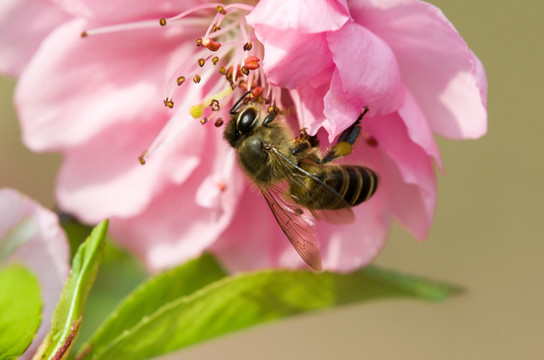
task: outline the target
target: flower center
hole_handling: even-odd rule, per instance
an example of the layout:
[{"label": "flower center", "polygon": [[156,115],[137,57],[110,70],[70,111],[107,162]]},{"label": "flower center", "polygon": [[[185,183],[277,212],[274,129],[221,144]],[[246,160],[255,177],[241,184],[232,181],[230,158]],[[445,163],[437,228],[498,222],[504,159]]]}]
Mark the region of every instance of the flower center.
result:
[{"label": "flower center", "polygon": [[[224,5],[210,3],[197,5],[171,18],[162,18],[158,21],[142,21],[105,27],[85,31],[80,35],[84,37],[111,32],[161,26],[162,27],[187,26],[196,20],[200,27],[207,18],[211,20],[202,36],[194,39],[195,51],[189,59],[181,59],[180,64],[171,76],[165,87],[163,102],[166,107],[173,109],[176,102],[175,95],[176,89],[182,86],[204,86],[201,92],[203,100],[188,107],[188,113],[181,117],[199,120],[201,124],[213,123],[218,128],[224,123],[223,116],[229,116],[224,112],[232,102],[235,95],[234,90],[238,88],[244,92],[251,91],[247,100],[256,101],[271,102],[280,97],[281,89],[269,86],[259,64],[264,55],[264,47],[257,41],[252,28],[245,22],[245,16],[253,10],[253,6],[239,3]],[[173,138],[182,130],[186,122],[183,118],[179,126],[167,124],[151,145],[139,158],[142,165],[160,147]],[[177,129],[172,132],[172,127]],[[223,79],[227,81],[217,81]]]}]

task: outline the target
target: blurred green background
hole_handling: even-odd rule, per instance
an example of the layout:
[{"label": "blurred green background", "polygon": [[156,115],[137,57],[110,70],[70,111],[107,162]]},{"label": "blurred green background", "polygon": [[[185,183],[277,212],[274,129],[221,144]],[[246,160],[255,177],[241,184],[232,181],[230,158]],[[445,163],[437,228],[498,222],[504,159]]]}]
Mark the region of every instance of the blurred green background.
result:
[{"label": "blurred green background", "polygon": [[[446,176],[439,176],[439,192],[436,218],[427,241],[419,244],[397,226],[392,230],[387,247],[377,260],[380,265],[461,284],[468,288],[467,294],[442,304],[428,304],[401,300],[354,306],[310,315],[256,328],[191,348],[180,357],[184,359],[308,359],[544,359],[544,235],[544,189],[543,145],[544,123],[539,104],[543,95],[544,55],[542,18],[544,1],[506,1],[434,0],[481,59],[487,71],[489,86],[488,106],[489,116],[489,133],[481,140],[458,142],[438,139],[446,169]],[[0,187],[15,187],[50,207],[54,205],[53,188],[56,169],[60,163],[60,156],[52,154],[33,154],[22,146],[11,98],[15,80],[0,78]],[[36,91],[45,91],[37,84]]]}]

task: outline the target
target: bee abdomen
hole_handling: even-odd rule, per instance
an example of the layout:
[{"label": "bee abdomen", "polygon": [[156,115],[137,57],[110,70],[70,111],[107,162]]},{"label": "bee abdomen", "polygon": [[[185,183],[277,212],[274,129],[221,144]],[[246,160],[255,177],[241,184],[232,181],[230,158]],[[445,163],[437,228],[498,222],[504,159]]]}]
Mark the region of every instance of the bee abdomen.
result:
[{"label": "bee abdomen", "polygon": [[355,206],[369,199],[376,191],[378,184],[378,177],[376,173],[370,169],[365,167],[352,165],[329,165],[328,174],[322,180],[329,186],[336,191],[345,202],[339,201],[334,199],[330,199],[322,204],[322,208],[335,209],[345,207],[346,203],[350,206]]}]

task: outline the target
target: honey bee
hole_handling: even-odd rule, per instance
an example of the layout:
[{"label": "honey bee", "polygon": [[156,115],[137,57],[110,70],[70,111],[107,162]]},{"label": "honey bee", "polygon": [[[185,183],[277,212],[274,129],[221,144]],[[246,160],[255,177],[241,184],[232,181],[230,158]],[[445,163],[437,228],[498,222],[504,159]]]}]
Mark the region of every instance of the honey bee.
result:
[{"label": "honey bee", "polygon": [[319,272],[323,268],[315,231],[315,220],[336,224],[344,224],[353,222],[355,218],[351,208],[369,199],[376,191],[378,184],[378,175],[372,170],[364,166],[334,164],[333,161],[350,153],[353,145],[360,132],[360,121],[368,110],[367,106],[354,124],[343,132],[334,146],[321,157],[316,136],[309,136],[303,128],[296,139],[287,124],[279,119],[280,113],[276,107],[250,100],[248,91],[234,105],[230,111],[231,118],[224,132],[224,138],[236,151],[238,163],[251,181],[256,184],[264,196],[277,222],[297,252],[308,265]]}]

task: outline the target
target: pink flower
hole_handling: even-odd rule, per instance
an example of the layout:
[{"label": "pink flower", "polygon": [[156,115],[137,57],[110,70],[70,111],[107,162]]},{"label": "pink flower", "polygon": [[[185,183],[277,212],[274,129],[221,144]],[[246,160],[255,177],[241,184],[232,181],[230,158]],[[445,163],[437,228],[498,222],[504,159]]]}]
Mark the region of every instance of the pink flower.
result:
[{"label": "pink flower", "polygon": [[52,315],[69,271],[69,247],[64,234],[59,225],[56,215],[25,196],[12,189],[0,189],[0,247],[8,252],[0,254],[0,266],[10,263],[21,263],[32,271],[38,278],[40,285],[43,304],[42,313],[42,320],[36,336],[30,346],[20,359],[30,359],[44,338],[48,330]]},{"label": "pink flower", "polygon": [[[151,4],[145,1],[107,2],[58,1],[51,5],[63,20],[47,35],[39,31],[32,39],[44,39],[21,74],[16,95],[25,144],[35,151],[57,151],[65,155],[56,190],[59,206],[91,224],[109,216],[113,238],[136,253],[153,269],[171,266],[208,249],[216,253],[231,270],[301,265],[301,260],[285,238],[260,193],[251,187],[237,166],[233,152],[222,138],[223,128],[214,126],[228,119],[228,108],[248,88],[263,87],[263,97],[271,98],[291,122],[293,131],[305,126],[311,134],[319,134],[323,147],[354,122],[365,104],[371,109],[362,122],[362,135],[347,161],[370,167],[380,175],[380,188],[370,200],[354,208],[356,222],[342,226],[317,224],[324,269],[347,271],[371,261],[382,247],[391,222],[396,219],[420,240],[426,237],[435,211],[436,183],[433,162],[443,167],[433,133],[454,139],[477,138],[486,132],[486,81],[483,67],[445,16],[431,4],[414,0],[305,1],[297,0],[286,2],[264,0],[255,5],[231,4],[219,8],[204,1],[181,2],[164,0]],[[28,0],[10,9],[17,14],[32,8],[39,0]],[[15,33],[10,45],[24,47],[24,39]],[[220,111],[210,109],[211,98],[217,100]],[[140,167],[138,156],[147,164]],[[229,80],[236,90],[230,91]]]}]

